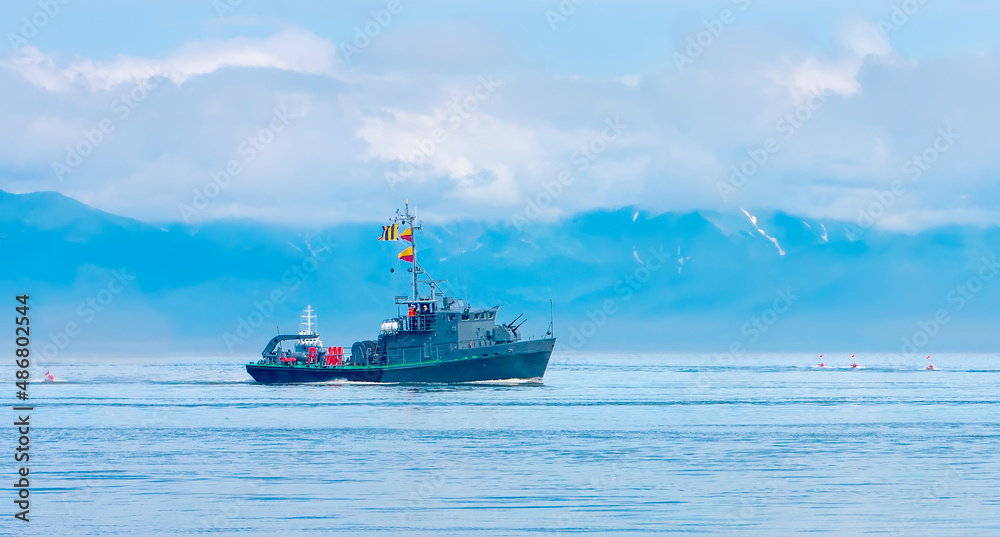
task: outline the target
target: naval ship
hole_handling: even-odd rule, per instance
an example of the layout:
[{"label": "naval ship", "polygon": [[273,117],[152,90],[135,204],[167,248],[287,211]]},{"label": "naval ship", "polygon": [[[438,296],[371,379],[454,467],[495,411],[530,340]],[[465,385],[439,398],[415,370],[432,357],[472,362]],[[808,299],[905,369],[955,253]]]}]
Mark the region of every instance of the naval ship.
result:
[{"label": "naval ship", "polygon": [[[348,354],[339,346],[325,347],[315,329],[312,307],[307,308],[299,334],[278,334],[270,340],[263,350],[261,360],[247,364],[246,369],[255,381],[268,384],[343,381],[407,383],[450,383],[515,380],[542,381],[555,342],[551,320],[546,336],[522,339],[519,329],[524,322],[522,313],[509,323],[496,323],[499,306],[483,309],[470,308],[461,300],[445,295],[438,284],[446,280],[432,280],[417,261],[416,232],[421,230],[407,201],[404,214],[397,211],[390,226],[384,226],[380,240],[406,240],[411,245],[398,256],[410,264],[412,294],[394,297],[399,315],[382,322],[377,339],[354,342]],[[419,293],[423,284],[426,293]],[[286,341],[290,348],[282,348]]]}]

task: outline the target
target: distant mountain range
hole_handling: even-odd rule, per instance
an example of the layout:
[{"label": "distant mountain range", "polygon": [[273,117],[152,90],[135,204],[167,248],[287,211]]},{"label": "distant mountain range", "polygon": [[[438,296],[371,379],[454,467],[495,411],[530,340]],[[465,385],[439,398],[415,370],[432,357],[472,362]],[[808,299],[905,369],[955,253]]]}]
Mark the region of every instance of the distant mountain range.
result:
[{"label": "distant mountain range", "polygon": [[[552,299],[556,334],[563,349],[597,350],[725,352],[729,349],[800,351],[804,353],[882,351],[920,353],[997,350],[1000,286],[992,260],[1000,248],[1000,229],[953,226],[909,234],[862,230],[850,223],[808,219],[786,214],[755,214],[756,224],[742,211],[651,214],[625,209],[584,214],[556,223],[462,222],[428,225],[418,239],[418,257],[431,275],[444,280],[449,293],[478,305],[501,304],[504,319],[526,312],[525,333],[544,334]],[[0,192],[0,289],[12,306],[14,294],[31,293],[33,336],[36,356],[113,354],[192,353],[254,357],[276,329],[297,330],[299,311],[309,304],[319,312],[319,332],[330,345],[349,346],[354,340],[374,337],[381,321],[396,314],[393,296],[407,293],[407,265],[395,257],[405,244],[378,242],[379,223],[301,229],[238,221],[156,226],[112,215],[50,191],[19,195]]]}]

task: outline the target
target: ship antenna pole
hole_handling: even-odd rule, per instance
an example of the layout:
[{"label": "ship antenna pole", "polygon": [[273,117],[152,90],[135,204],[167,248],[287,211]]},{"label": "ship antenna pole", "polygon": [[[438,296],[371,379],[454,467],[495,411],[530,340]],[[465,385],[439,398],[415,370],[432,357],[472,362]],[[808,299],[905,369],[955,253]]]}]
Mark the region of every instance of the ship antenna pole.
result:
[{"label": "ship antenna pole", "polygon": [[550,336],[554,335],[554,325],[553,306],[553,302],[550,297],[550,324],[548,328],[548,335]]},{"label": "ship antenna pole", "polygon": [[415,243],[416,237],[416,231],[413,225],[416,216],[410,214],[408,200],[406,200],[406,206],[405,218],[406,224],[411,230],[412,268],[411,266],[412,276],[413,298],[415,302],[419,299],[418,292],[418,266],[416,254],[417,251]]}]

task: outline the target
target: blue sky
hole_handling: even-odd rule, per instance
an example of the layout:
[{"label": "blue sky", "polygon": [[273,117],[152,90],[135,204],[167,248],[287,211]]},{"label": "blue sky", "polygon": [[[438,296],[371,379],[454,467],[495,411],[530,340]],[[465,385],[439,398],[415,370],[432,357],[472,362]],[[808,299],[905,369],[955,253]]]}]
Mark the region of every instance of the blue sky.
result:
[{"label": "blue sky", "polygon": [[[1000,79],[996,2],[926,0],[810,2],[735,0],[713,2],[562,2],[565,19],[552,24],[561,2],[476,3],[456,2],[402,3],[384,23],[389,2],[297,2],[293,5],[245,0],[219,16],[220,0],[149,3],[71,1],[52,16],[42,15],[44,2],[6,2],[0,8],[5,40],[0,55],[0,86],[6,106],[0,108],[0,189],[16,192],[56,190],[110,212],[152,221],[240,218],[321,222],[380,220],[403,199],[412,198],[430,218],[562,218],[579,212],[632,205],[654,212],[685,210],[781,210],[816,218],[855,220],[878,204],[878,226],[908,230],[954,223],[999,224],[995,125],[1000,111],[994,95]],[[378,32],[355,53],[345,49],[366,26]],[[69,148],[87,149],[104,120],[107,131],[77,164]],[[922,154],[934,159],[914,175],[912,160]],[[45,20],[33,34],[21,18]],[[691,55],[689,38],[709,43]],[[733,167],[753,170],[736,181]],[[797,112],[804,121],[781,123]]]}]

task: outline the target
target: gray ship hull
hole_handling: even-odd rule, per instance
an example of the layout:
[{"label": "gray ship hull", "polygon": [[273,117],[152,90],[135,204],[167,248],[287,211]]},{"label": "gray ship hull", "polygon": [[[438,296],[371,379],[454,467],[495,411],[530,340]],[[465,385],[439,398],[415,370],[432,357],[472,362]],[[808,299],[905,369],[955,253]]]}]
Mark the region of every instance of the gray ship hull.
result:
[{"label": "gray ship hull", "polygon": [[511,380],[542,380],[554,345],[554,338],[547,339],[522,341],[507,345],[454,351],[444,360],[397,365],[336,366],[265,364],[247,364],[247,371],[257,382],[271,384],[343,381],[397,383],[454,383]]}]

